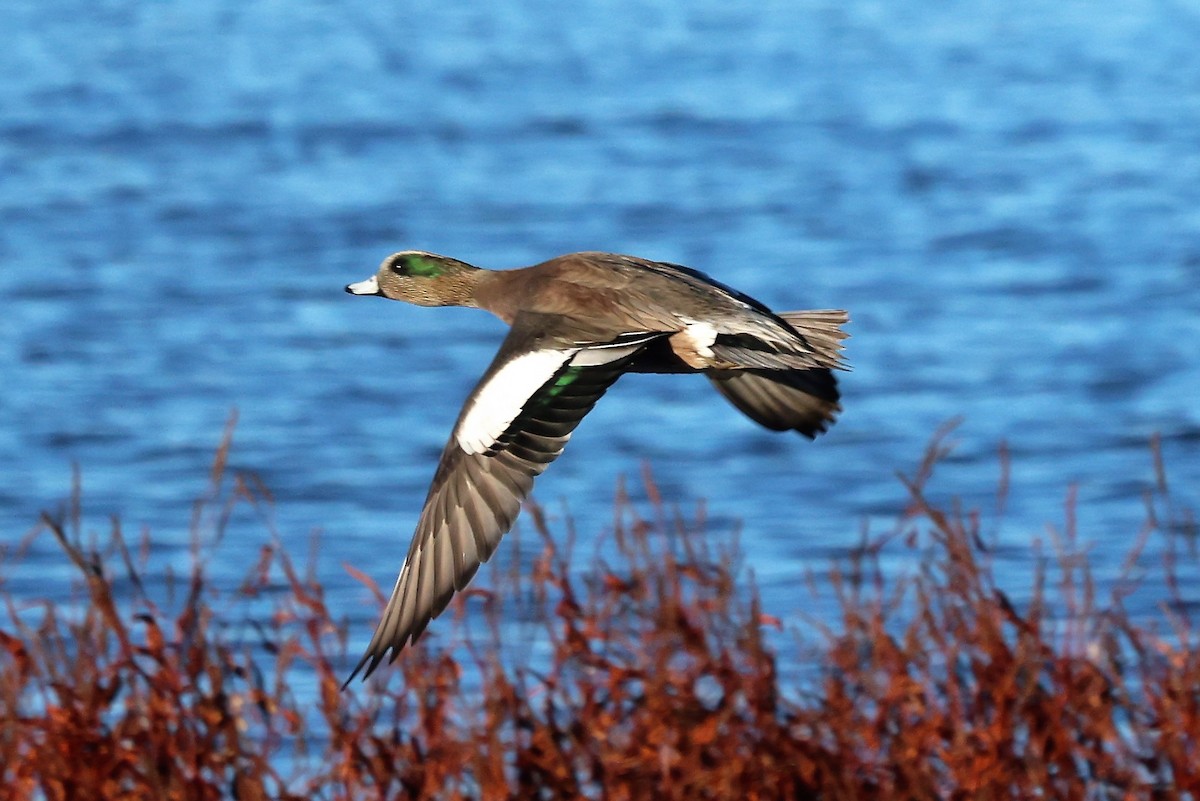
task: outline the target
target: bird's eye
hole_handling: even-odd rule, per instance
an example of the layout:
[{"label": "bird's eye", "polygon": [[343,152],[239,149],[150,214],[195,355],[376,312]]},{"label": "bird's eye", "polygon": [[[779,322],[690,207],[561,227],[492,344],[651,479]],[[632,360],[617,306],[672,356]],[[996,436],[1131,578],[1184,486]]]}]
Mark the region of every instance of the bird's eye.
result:
[{"label": "bird's eye", "polygon": [[407,262],[404,258],[399,258],[390,263],[390,270],[397,275],[407,275]]}]

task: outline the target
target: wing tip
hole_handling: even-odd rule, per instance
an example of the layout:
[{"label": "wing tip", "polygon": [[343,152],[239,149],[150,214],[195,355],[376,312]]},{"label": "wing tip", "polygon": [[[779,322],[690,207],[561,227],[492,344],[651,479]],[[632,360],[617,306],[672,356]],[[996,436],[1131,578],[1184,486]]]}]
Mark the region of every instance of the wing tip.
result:
[{"label": "wing tip", "polygon": [[362,672],[361,681],[365,683],[385,660],[389,665],[394,663],[406,646],[415,643],[420,633],[419,631],[406,636],[398,643],[390,643],[380,648],[374,643],[367,648],[364,654],[341,686],[342,691],[346,690],[358,675]]},{"label": "wing tip", "polygon": [[346,691],[350,685],[370,660],[371,663],[361,677],[361,681],[365,683],[376,668],[380,659],[380,655],[374,653],[369,649],[356,665],[341,686],[341,691]]}]

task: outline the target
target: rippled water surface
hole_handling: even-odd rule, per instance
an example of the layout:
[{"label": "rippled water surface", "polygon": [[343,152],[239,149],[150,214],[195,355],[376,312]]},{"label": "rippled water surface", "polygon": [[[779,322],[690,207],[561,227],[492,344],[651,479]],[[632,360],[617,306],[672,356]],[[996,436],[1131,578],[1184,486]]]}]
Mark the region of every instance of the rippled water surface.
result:
[{"label": "rippled water surface", "polygon": [[[188,513],[230,409],[239,409],[234,466],[257,472],[276,496],[279,531],[299,548],[314,528],[325,532],[318,571],[364,643],[375,611],[341,563],[354,563],[388,585],[398,568],[437,456],[462,401],[503,337],[503,324],[478,311],[421,309],[342,293],[394,249],[421,247],[492,267],[514,267],[583,248],[627,252],[698,267],[777,308],[846,307],[853,313],[843,420],[817,443],[756,429],[696,378],[631,376],[614,387],[539,485],[536,497],[556,510],[564,500],[585,537],[609,525],[615,480],[650,463],[667,497],[687,508],[705,498],[716,534],[742,526],[742,542],[772,612],[784,615],[814,602],[796,595],[797,576],[893,523],[906,498],[893,472],[911,469],[938,424],[962,414],[957,448],[936,491],[991,508],[1002,440],[1012,449],[1012,496],[1000,531],[1002,583],[1027,587],[1030,544],[1061,518],[1068,485],[1079,485],[1080,531],[1103,578],[1112,575],[1143,521],[1142,495],[1154,480],[1147,440],[1158,431],[1179,499],[1195,501],[1200,461],[1200,16],[1185,4],[1136,0],[1098,13],[1090,2],[594,3],[573,7],[532,0],[456,7],[442,3],[27,3],[6,12],[0,69],[0,538],[11,545],[68,493],[72,462],[82,466],[88,525],[99,530],[113,513],[185,561]],[[70,572],[44,537],[10,578],[9,591],[49,594]],[[221,551],[216,574],[232,582],[266,535],[249,523]]]}]

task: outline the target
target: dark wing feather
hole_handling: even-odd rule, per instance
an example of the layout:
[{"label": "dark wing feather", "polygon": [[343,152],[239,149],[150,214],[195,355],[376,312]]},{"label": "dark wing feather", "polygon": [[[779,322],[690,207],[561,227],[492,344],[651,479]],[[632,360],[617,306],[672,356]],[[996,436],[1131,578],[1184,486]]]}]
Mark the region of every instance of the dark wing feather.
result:
[{"label": "dark wing feather", "polygon": [[[432,619],[442,612],[455,592],[464,588],[482,563],[488,561],[503,534],[510,529],[537,476],[559,455],[578,424],[654,334],[589,348],[586,366],[573,366],[565,356],[563,368],[531,394],[516,417],[487,453],[466,453],[456,438],[463,414],[444,449],[403,567],[379,623],[365,652],[346,683],[366,667],[364,678],[372,673],[389,652],[393,661],[405,645],[416,640]],[[512,358],[533,349],[534,342],[546,342],[545,332],[535,332],[519,318],[478,387],[476,393]]]},{"label": "dark wing feather", "polygon": [[778,431],[795,430],[810,438],[826,430],[841,409],[836,379],[829,369],[818,368],[805,370],[747,370],[710,372],[708,376],[717,390],[743,413],[764,427]]},{"label": "dark wing feather", "polygon": [[643,261],[643,265],[651,271],[667,275],[691,285],[703,288],[714,288],[750,307],[768,316],[774,316],[773,312],[764,304],[754,298],[731,287],[713,278],[700,270],[673,263],[663,262]]}]

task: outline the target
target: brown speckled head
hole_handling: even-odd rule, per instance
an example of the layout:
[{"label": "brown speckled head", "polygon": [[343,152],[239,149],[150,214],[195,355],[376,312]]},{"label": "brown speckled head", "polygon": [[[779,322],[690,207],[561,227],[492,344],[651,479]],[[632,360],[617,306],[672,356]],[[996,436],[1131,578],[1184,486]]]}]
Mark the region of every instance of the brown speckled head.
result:
[{"label": "brown speckled head", "polygon": [[473,291],[481,270],[464,262],[448,257],[420,251],[406,251],[393,254],[385,259],[375,275],[363,281],[351,284],[345,288],[348,293],[360,295],[375,295],[425,306],[474,306]]}]

